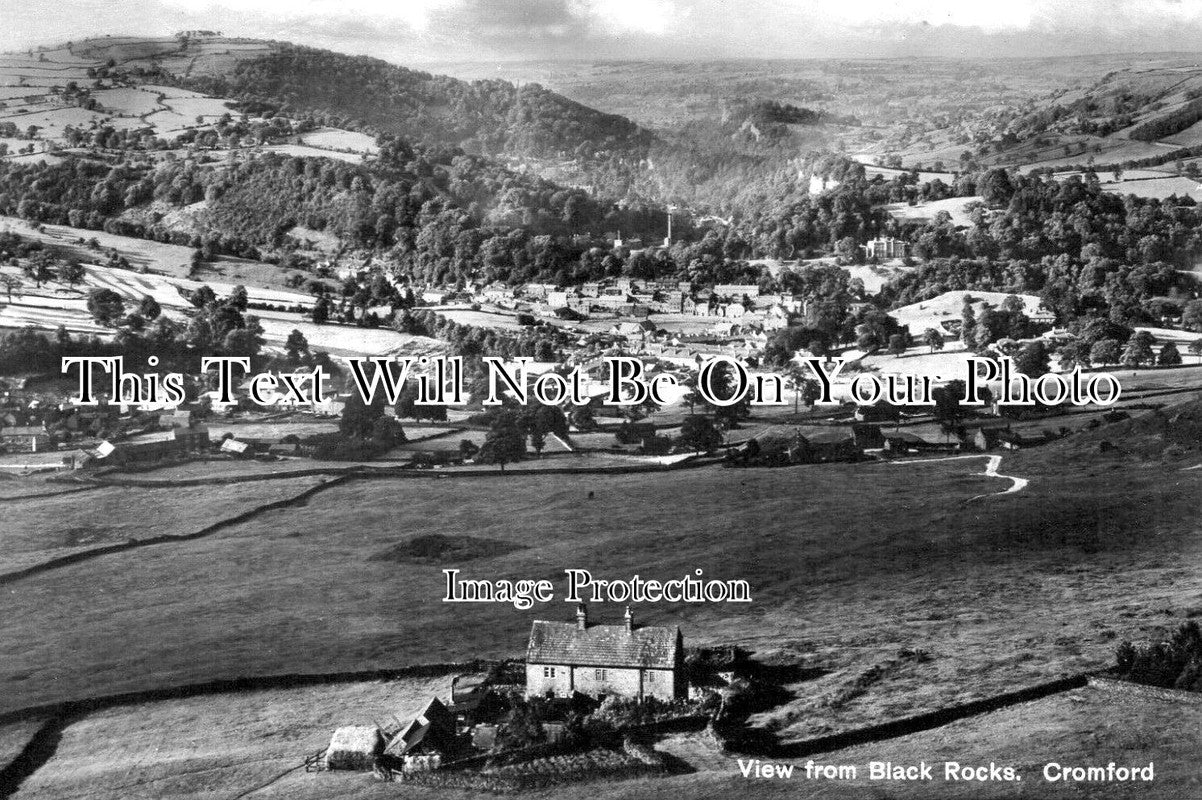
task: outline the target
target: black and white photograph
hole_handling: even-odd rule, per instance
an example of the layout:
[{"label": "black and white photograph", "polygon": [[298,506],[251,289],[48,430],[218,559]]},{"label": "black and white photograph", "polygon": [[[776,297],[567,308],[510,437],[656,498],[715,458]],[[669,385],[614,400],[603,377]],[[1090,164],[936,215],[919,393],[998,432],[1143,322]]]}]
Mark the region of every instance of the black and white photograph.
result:
[{"label": "black and white photograph", "polygon": [[161,0],[7,0],[0,8],[0,800],[680,800],[1077,800],[1197,800],[1202,785],[1202,0]]}]

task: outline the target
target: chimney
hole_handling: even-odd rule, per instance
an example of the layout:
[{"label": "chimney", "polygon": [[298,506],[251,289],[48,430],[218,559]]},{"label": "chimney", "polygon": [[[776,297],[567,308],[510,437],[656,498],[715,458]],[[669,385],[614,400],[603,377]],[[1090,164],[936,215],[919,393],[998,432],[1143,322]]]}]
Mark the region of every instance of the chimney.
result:
[{"label": "chimney", "polygon": [[587,612],[584,604],[582,603],[577,606],[576,618],[577,624],[577,629],[582,631],[586,629],[588,624],[587,616]]},{"label": "chimney", "polygon": [[634,628],[633,615],[629,606],[627,606],[625,610],[624,619],[625,628],[627,632],[631,632]]}]

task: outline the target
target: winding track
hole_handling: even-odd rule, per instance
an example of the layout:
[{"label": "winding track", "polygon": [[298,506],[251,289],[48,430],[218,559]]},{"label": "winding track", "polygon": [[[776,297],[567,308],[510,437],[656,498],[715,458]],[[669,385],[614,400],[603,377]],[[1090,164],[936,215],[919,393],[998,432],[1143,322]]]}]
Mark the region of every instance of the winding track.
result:
[{"label": "winding track", "polygon": [[1027,487],[1030,483],[1029,479],[1001,474],[997,471],[1002,461],[1002,455],[993,455],[978,454],[929,459],[912,459],[890,462],[897,465],[922,464],[936,462],[983,458],[987,459],[986,467],[981,475],[1011,480],[1011,486],[999,492],[976,495],[965,502],[971,502],[983,498],[1016,493]]}]

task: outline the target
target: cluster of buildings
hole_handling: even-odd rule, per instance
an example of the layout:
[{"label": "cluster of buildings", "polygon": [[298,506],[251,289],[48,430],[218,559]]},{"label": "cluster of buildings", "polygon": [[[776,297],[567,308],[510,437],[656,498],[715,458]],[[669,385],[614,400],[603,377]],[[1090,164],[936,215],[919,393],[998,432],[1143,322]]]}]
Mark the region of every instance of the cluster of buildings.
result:
[{"label": "cluster of buildings", "polygon": [[[512,697],[528,700],[537,698],[590,704],[594,707],[608,697],[640,702],[652,699],[669,703],[689,697],[682,633],[678,627],[637,626],[629,608],[619,624],[591,624],[586,608],[579,606],[574,622],[533,621],[527,645],[524,687],[505,686]],[[325,755],[326,769],[371,769],[379,759],[406,774],[436,770],[450,762],[494,749],[507,703],[500,698],[497,669],[487,672],[454,677],[448,703],[434,696],[409,720],[394,719],[384,726],[349,726],[336,730]],[[546,742],[561,742],[568,729],[562,721],[540,721]],[[710,688],[734,680],[734,671],[704,681]]]},{"label": "cluster of buildings", "polygon": [[5,392],[0,402],[0,469],[17,471],[50,469],[69,470],[89,466],[125,465],[151,462],[205,452],[209,449],[209,429],[184,408],[165,412],[141,409],[129,404],[103,402],[93,406],[82,406],[67,402],[54,402],[41,394],[18,391]]},{"label": "cluster of buildings", "polygon": [[541,316],[564,316],[565,311],[580,318],[601,317],[644,319],[653,314],[662,314],[739,319],[759,316],[766,321],[771,316],[780,328],[787,324],[788,316],[801,310],[801,301],[789,295],[761,293],[758,284],[719,284],[709,288],[693,289],[689,282],[646,281],[630,278],[617,278],[609,281],[585,283],[575,287],[563,287],[553,284],[530,283],[515,287],[494,283],[472,289],[471,299],[501,308]]}]

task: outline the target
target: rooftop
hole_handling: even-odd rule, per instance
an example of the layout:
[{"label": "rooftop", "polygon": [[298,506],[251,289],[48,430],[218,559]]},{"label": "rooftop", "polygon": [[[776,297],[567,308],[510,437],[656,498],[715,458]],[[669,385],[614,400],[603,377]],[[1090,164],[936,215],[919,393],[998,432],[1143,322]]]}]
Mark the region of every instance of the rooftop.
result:
[{"label": "rooftop", "polygon": [[671,669],[676,666],[682,647],[679,628],[627,626],[623,624],[609,625],[594,625],[536,620],[532,625],[527,654],[527,663],[562,664],[613,667],[631,667]]}]

